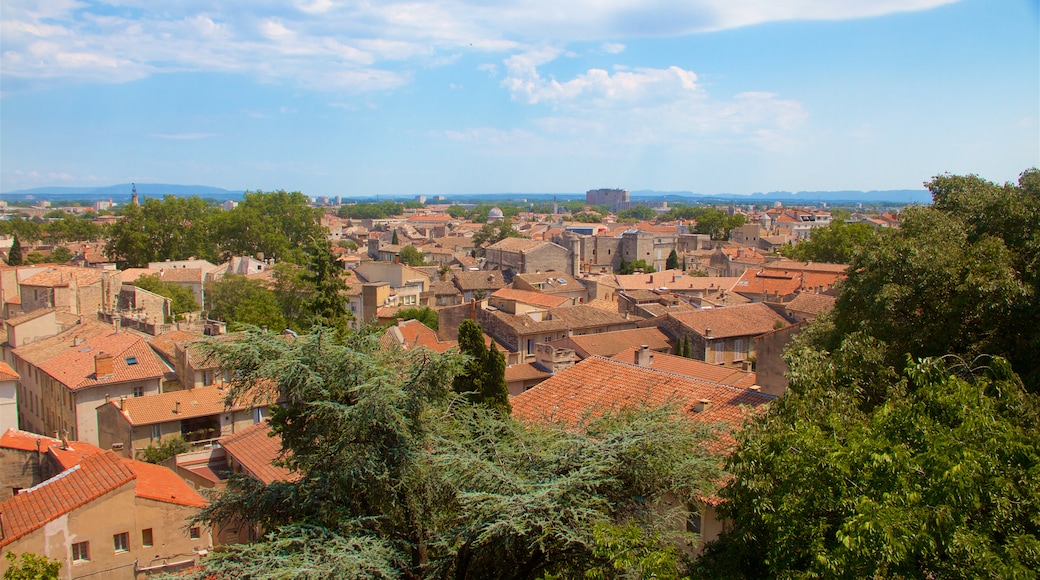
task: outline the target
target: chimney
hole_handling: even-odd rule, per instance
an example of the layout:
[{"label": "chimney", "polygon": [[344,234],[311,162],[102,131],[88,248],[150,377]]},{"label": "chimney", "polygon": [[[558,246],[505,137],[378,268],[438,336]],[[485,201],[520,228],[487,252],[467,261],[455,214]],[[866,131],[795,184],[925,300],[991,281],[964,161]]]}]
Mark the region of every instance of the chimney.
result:
[{"label": "chimney", "polygon": [[178,401],[176,402],[175,403],[175,407],[174,412],[175,414],[179,414],[180,412],[181,403]]},{"label": "chimney", "polygon": [[710,338],[712,329],[709,327],[708,326],[705,330],[705,335],[704,333],[705,338]]},{"label": "chimney", "polygon": [[692,409],[695,412],[700,413],[704,413],[709,409],[711,404],[710,400],[706,399],[701,399],[695,403]]},{"label": "chimney", "polygon": [[100,352],[95,357],[95,377],[99,379],[99,378],[110,376],[114,375],[113,366],[113,359],[112,355]]},{"label": "chimney", "polygon": [[760,386],[756,384],[749,387],[748,386],[748,390],[755,392],[761,392],[761,386]]},{"label": "chimney", "polygon": [[653,357],[649,349],[648,345],[641,345],[639,349],[636,352],[636,365],[643,367],[649,367],[653,359]]},{"label": "chimney", "polygon": [[122,411],[125,407],[125,402],[127,398],[125,395],[120,397],[119,406]]}]

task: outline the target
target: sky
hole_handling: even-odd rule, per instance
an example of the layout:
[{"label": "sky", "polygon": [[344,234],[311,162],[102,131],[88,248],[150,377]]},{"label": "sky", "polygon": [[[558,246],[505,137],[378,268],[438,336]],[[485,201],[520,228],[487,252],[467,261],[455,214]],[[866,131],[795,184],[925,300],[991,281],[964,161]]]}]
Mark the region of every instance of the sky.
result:
[{"label": "sky", "polygon": [[379,0],[205,0],[0,0],[0,193],[35,187],[91,187],[133,182],[216,186],[233,190],[290,190],[313,196],[429,195],[483,193],[578,193],[597,188],[742,194],[775,191],[918,189],[935,175],[973,173],[996,182],[1015,181],[1023,170],[1040,164],[1040,15],[1039,0]]}]

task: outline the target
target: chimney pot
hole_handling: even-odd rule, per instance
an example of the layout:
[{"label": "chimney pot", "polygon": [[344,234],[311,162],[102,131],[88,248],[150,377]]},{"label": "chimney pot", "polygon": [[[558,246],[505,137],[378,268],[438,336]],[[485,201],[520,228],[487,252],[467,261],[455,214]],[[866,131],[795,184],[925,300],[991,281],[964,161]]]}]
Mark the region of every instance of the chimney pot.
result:
[{"label": "chimney pot", "polygon": [[701,399],[693,406],[693,411],[699,413],[704,413],[709,409],[711,404],[710,400],[706,399]]},{"label": "chimney pot", "polygon": [[99,379],[103,377],[114,375],[113,366],[113,356],[100,351],[95,357],[95,377]]},{"label": "chimney pot", "polygon": [[175,403],[175,407],[174,412],[175,414],[179,414],[180,412],[181,403],[178,401],[176,402]]}]

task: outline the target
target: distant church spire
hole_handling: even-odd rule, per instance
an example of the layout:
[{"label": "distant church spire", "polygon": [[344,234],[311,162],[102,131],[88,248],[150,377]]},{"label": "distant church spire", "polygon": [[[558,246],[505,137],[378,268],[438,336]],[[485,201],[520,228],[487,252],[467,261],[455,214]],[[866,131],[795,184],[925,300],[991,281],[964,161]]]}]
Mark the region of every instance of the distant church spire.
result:
[{"label": "distant church spire", "polygon": [[135,205],[139,205],[138,193],[136,188],[136,184],[132,183],[133,188],[132,191],[132,195],[131,204],[137,206]]}]

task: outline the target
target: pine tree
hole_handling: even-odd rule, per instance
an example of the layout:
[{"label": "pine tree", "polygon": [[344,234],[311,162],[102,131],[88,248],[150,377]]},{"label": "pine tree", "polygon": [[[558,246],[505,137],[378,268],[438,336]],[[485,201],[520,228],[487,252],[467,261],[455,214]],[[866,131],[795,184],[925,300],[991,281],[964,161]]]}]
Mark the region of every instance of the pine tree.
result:
[{"label": "pine tree", "polygon": [[393,232],[392,237],[391,244],[396,245],[400,244],[399,243],[399,239],[398,234],[396,228]]},{"label": "pine tree", "polygon": [[22,265],[23,261],[21,245],[16,233],[13,237],[12,243],[8,255],[8,264],[14,266]]},{"label": "pine tree", "polygon": [[679,266],[679,258],[677,253],[675,249],[673,249],[668,256],[666,260],[666,269],[670,270],[673,269],[677,269]]},{"label": "pine tree", "polygon": [[470,357],[464,371],[455,377],[453,387],[457,393],[466,394],[471,401],[485,405],[507,415],[511,412],[511,406],[508,400],[508,388],[504,378],[506,365],[504,355],[492,344],[485,348],[482,327],[473,320],[464,320],[459,329],[459,350]]}]

